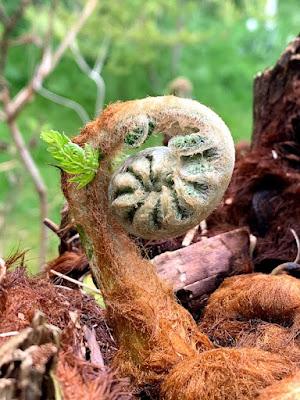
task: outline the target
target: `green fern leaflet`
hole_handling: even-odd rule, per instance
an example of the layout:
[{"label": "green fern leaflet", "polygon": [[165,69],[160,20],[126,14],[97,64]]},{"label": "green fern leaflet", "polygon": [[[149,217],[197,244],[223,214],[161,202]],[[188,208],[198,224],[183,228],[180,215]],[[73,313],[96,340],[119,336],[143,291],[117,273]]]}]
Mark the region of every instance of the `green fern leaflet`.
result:
[{"label": "green fern leaflet", "polygon": [[99,160],[100,156],[99,151],[87,143],[83,148],[72,142],[65,134],[52,130],[42,131],[40,138],[48,144],[47,150],[58,163],[57,166],[59,167],[69,174],[75,175],[69,181],[78,184],[78,189],[82,188],[92,181],[99,167]]}]

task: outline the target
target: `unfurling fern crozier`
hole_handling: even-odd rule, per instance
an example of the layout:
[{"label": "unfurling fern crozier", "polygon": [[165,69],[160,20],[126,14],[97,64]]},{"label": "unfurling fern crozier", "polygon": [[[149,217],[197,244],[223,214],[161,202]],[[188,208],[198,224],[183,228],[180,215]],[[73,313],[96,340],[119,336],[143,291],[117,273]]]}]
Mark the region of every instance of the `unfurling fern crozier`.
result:
[{"label": "unfurling fern crozier", "polygon": [[[106,108],[99,117],[85,126],[73,142],[84,149],[88,145],[100,153],[99,167],[93,179],[84,187],[80,189],[70,181],[69,173],[62,173],[62,189],[68,201],[72,214],[82,233],[94,276],[102,292],[107,308],[107,314],[119,348],[118,354],[114,361],[122,375],[130,376],[137,385],[159,385],[171,369],[184,359],[196,356],[201,352],[214,348],[208,337],[200,332],[191,316],[177,302],[171,289],[159,279],[152,263],[141,257],[139,248],[127,233],[152,239],[179,235],[205,218],[218,204],[230,180],[234,161],[234,146],[229,130],[216,114],[196,101],[168,96],[164,96],[113,104]],[[139,147],[152,133],[165,133],[171,138],[168,147],[159,147],[145,150],[126,160],[117,171],[112,172],[115,160],[124,144]]]},{"label": "unfurling fern crozier", "polygon": [[220,118],[209,109],[194,101],[180,99],[185,111],[177,114],[173,109],[174,120],[166,124],[169,118],[165,115],[142,115],[131,119],[131,129],[124,141],[133,147],[142,143],[153,132],[160,130],[163,124],[164,132],[172,137],[167,147],[156,147],[145,150],[127,159],[121,167],[114,173],[109,186],[109,201],[115,217],[128,233],[147,239],[161,239],[179,236],[197,224],[211,213],[221,200],[228,185],[232,174],[234,162],[234,148],[232,139],[228,129]]}]

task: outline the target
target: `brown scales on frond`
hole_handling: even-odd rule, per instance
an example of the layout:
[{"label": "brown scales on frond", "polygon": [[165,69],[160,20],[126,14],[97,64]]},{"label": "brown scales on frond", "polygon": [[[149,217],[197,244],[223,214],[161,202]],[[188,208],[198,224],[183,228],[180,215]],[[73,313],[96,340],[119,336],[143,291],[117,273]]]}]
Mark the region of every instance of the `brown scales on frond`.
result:
[{"label": "brown scales on frond", "polygon": [[212,294],[207,305],[204,313],[203,320],[209,320],[216,321],[222,319],[234,320],[242,318],[247,320],[255,318],[270,322],[292,325],[297,323],[297,319],[300,309],[300,281],[290,276],[286,275],[274,276],[257,273],[257,274],[244,275],[228,278],[223,283],[217,291]]},{"label": "brown scales on frond", "polygon": [[279,380],[293,373],[296,369],[294,364],[283,356],[278,354],[273,354],[256,348],[230,349],[216,349],[208,351],[183,361],[173,368],[165,380],[162,386],[162,392],[165,400],[171,400],[251,400],[256,398],[262,389]]},{"label": "brown scales on frond", "polygon": [[285,275],[273,276],[261,274],[251,274],[226,279],[217,291],[211,295],[199,326],[215,343],[222,346],[245,347],[256,347],[271,352],[284,354],[292,361],[300,366],[300,343],[298,339],[300,310],[300,281],[292,277]]}]

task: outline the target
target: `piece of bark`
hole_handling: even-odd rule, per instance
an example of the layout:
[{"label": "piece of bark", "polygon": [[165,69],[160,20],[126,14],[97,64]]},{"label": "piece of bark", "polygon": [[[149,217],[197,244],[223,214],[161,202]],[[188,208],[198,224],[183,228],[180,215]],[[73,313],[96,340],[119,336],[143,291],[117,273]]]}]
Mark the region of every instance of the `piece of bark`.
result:
[{"label": "piece of bark", "polygon": [[102,354],[100,348],[98,341],[97,343],[96,333],[94,328],[90,329],[85,324],[84,329],[84,333],[88,348],[89,348],[90,354],[90,359],[92,363],[101,369],[105,370],[105,366]]},{"label": "piece of bark", "polygon": [[171,252],[166,252],[155,257],[152,261],[155,265],[160,276],[165,280],[172,285],[173,289],[180,299],[189,309],[194,310],[201,307],[210,294],[218,287],[225,277],[238,274],[252,272],[252,261],[250,257],[250,239],[248,229],[242,228],[208,238],[184,248]]},{"label": "piece of bark", "polygon": [[299,73],[300,69],[300,35],[290,43],[281,56],[274,67],[266,70],[262,73],[257,75],[254,81],[254,112],[253,131],[252,146],[254,150],[262,145],[270,147],[274,142],[282,142],[296,139],[300,140],[300,77]]}]

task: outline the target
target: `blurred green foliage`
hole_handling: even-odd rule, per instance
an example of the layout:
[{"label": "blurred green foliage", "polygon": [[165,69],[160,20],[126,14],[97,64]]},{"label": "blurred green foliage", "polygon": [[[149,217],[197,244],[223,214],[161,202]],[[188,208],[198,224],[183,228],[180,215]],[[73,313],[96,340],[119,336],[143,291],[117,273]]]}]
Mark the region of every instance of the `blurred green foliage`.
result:
[{"label": "blurred green foliage", "polygon": [[[103,67],[103,76],[106,86],[105,103],[166,93],[168,83],[176,76],[183,75],[190,79],[194,85],[193,97],[214,109],[223,118],[230,128],[235,140],[250,138],[252,118],[252,82],[255,74],[274,63],[287,44],[298,32],[300,21],[299,0],[278,0],[278,9],[275,15],[268,15],[266,11],[267,0],[101,0],[78,37],[78,45],[87,62],[92,66],[104,41],[109,43],[108,54]],[[29,258],[32,270],[36,264],[39,233],[39,212],[37,196],[30,179],[20,162],[9,172],[0,172],[0,251],[7,255],[16,247],[30,248]],[[49,188],[50,218],[59,222],[59,210],[63,201],[59,188],[59,171],[48,165],[53,162],[38,138],[42,129],[55,129],[70,135],[77,135],[82,123],[75,112],[36,95],[34,99],[22,112],[18,121],[25,138]],[[94,112],[96,92],[94,82],[81,72],[75,62],[72,53],[68,51],[53,73],[47,79],[44,86],[55,93],[68,97],[81,104],[92,118]],[[33,74],[35,66],[40,57],[41,49],[31,44],[11,47],[5,75],[14,94],[23,87]],[[29,32],[37,35],[43,35],[47,28],[50,0],[36,0],[27,11],[24,20],[19,24],[15,37]],[[59,2],[54,23],[55,43],[59,43],[76,17],[75,11],[83,7],[84,1],[63,0]],[[0,141],[9,144],[11,151],[0,150],[0,163],[16,158],[6,126],[2,124],[0,128]],[[55,254],[58,241],[51,232],[49,258]],[[10,13],[19,0],[5,0],[3,4]]]}]

